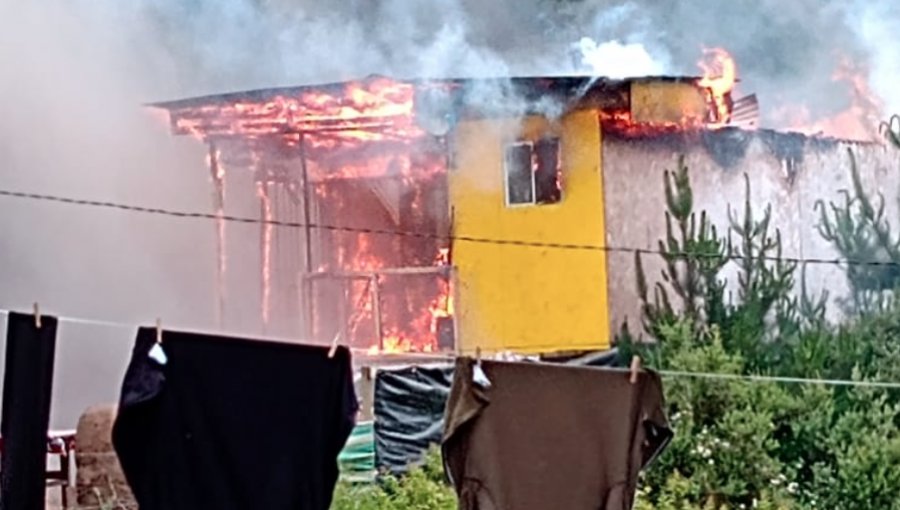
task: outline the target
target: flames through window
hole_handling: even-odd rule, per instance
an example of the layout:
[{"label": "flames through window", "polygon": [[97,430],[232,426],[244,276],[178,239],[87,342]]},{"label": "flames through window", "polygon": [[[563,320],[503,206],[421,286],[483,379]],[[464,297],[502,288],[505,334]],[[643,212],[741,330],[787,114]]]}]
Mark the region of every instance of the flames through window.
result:
[{"label": "flames through window", "polygon": [[559,140],[555,138],[548,138],[535,141],[522,141],[507,145],[505,152],[506,201],[509,206],[559,203],[562,197],[560,177],[561,169]]}]

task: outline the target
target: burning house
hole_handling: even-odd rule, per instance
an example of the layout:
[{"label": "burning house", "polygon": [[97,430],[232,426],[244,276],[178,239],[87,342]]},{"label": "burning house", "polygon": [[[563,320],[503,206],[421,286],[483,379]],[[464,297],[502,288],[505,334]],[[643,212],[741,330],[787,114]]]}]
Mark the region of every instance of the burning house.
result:
[{"label": "burning house", "polygon": [[[800,255],[816,245],[811,202],[836,195],[844,170],[829,170],[828,179],[810,174],[813,168],[839,160],[847,142],[756,129],[758,110],[755,96],[733,99],[734,69],[725,59],[712,78],[648,78],[617,80],[591,77],[518,78],[499,80],[399,80],[377,77],[351,82],[218,95],[154,104],[168,112],[173,133],[196,137],[207,144],[218,222],[220,301],[225,299],[226,250],[225,187],[237,174],[251,177],[260,210],[260,314],[270,330],[327,343],[334,341],[375,352],[493,351],[542,352],[606,348],[621,320],[638,313],[632,254],[603,249],[608,246],[653,249],[665,232],[661,174],[683,153],[695,168],[697,209],[710,209],[715,221],[725,221],[729,203],[743,200],[743,173],[749,174],[761,201],[773,202],[776,218],[786,221],[786,255]],[[886,160],[879,146],[858,146],[874,160]]]}]

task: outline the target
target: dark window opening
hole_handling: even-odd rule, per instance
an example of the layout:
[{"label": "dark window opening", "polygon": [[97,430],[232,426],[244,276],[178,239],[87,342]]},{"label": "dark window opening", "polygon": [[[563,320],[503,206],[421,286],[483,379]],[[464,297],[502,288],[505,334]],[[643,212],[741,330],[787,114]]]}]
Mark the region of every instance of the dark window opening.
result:
[{"label": "dark window opening", "polygon": [[532,144],[520,143],[506,147],[506,162],[507,200],[510,205],[534,203],[534,186],[532,164]]},{"label": "dark window opening", "polygon": [[528,142],[520,142],[507,146],[505,156],[506,178],[506,196],[508,205],[542,204],[557,203],[561,200],[559,139],[543,139],[534,143]]},{"label": "dark window opening", "polygon": [[559,141],[555,139],[539,140],[534,147],[534,156],[537,162],[534,166],[535,192],[535,203],[558,203],[561,198],[561,188],[559,180],[560,159],[559,154]]}]

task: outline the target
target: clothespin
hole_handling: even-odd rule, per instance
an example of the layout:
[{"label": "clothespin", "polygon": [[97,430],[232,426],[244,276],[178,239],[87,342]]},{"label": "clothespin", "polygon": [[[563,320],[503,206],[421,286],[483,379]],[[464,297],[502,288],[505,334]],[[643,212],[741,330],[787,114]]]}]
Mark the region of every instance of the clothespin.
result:
[{"label": "clothespin", "polygon": [[42,327],[41,315],[39,305],[36,301],[33,305],[34,314],[35,320],[35,325],[38,330]]},{"label": "clothespin", "polygon": [[481,348],[476,346],[476,361],[475,365],[473,369],[473,382],[479,386],[486,389],[491,387],[491,383],[486,375],[483,370],[481,360]]},{"label": "clothespin", "polygon": [[630,380],[631,384],[636,384],[638,381],[638,377],[640,373],[641,369],[641,358],[635,354],[632,359],[630,369]]},{"label": "clothespin", "polygon": [[329,360],[335,356],[338,345],[338,341],[340,337],[340,330],[333,338],[330,349],[329,348],[328,356]]},{"label": "clothespin", "polygon": [[163,340],[163,332],[161,319],[157,318],[156,323],[156,343],[151,348],[148,354],[150,358],[154,360],[161,365],[167,365],[167,356],[162,346]]}]

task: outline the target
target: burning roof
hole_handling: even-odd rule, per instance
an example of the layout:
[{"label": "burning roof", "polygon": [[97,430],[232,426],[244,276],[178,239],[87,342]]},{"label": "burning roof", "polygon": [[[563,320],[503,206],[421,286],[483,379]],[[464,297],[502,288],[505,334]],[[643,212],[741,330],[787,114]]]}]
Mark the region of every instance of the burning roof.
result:
[{"label": "burning roof", "polygon": [[[470,79],[397,79],[375,75],[357,81],[255,90],[156,103],[149,106],[167,110],[175,134],[189,134],[205,140],[233,137],[252,138],[285,135],[290,146],[295,135],[312,136],[311,146],[335,148],[338,144],[371,141],[408,141],[422,138],[425,133],[439,137],[449,132],[454,122],[465,118],[493,116],[513,117],[536,113],[552,117],[580,108],[599,109],[607,131],[638,136],[727,127],[756,130],[760,121],[760,108],[755,94],[737,97],[738,68],[730,54],[722,48],[705,49],[698,64],[703,76],[656,76],[621,79],[593,76],[554,76]],[[859,68],[851,63],[842,63],[833,79],[849,84],[854,95],[851,107],[829,118],[812,118],[802,104],[774,106],[768,118],[776,129],[820,137],[862,141],[876,141],[881,103],[868,86]]]},{"label": "burning roof", "polygon": [[559,77],[523,77],[504,79],[397,80],[380,76],[373,76],[362,80],[329,84],[267,89],[199,97],[151,104],[169,112],[172,129],[177,134],[190,134],[204,139],[221,137],[302,134],[336,139],[379,140],[415,137],[424,133],[443,134],[447,123],[463,118],[508,114],[513,107],[521,114],[532,113],[553,105],[558,112],[592,106],[607,112],[630,112],[632,87],[636,84],[694,84],[698,92],[706,91],[714,115],[709,119],[699,119],[712,125],[728,123],[725,116],[733,104],[724,107],[729,88],[718,81],[695,77],[651,77],[616,80],[600,77],[579,76]]},{"label": "burning roof", "polygon": [[510,90],[527,100],[535,100],[548,95],[563,97],[574,97],[579,94],[586,95],[595,90],[623,88],[629,83],[643,81],[697,82],[700,77],[647,77],[620,79],[586,76],[553,76],[468,79],[404,80],[375,75],[360,80],[343,82],[262,89],[204,96],[171,101],[152,103],[148,106],[174,111],[200,107],[244,103],[259,103],[275,101],[279,98],[300,98],[318,96],[342,97],[351,99],[356,89],[378,93],[387,87],[396,86],[404,90],[441,88],[459,93],[481,89]]}]

